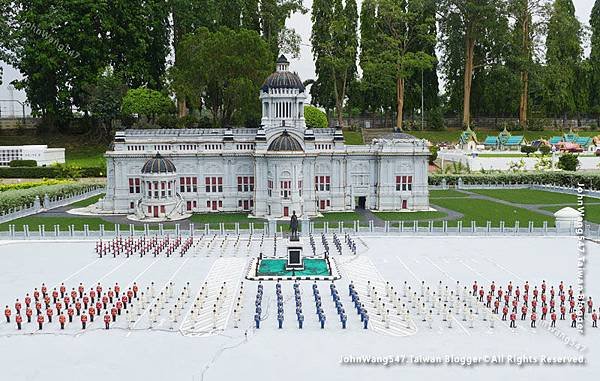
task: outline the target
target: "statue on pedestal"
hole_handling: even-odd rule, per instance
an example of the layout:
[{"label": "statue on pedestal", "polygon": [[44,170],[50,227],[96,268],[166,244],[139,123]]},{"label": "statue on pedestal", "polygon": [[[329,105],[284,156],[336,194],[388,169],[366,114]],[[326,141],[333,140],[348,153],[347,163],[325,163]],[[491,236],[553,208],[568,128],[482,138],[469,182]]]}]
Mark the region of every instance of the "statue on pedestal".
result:
[{"label": "statue on pedestal", "polygon": [[294,241],[298,241],[299,240],[298,235],[298,219],[296,215],[295,211],[293,211],[290,222],[290,227],[291,233],[290,240]]}]

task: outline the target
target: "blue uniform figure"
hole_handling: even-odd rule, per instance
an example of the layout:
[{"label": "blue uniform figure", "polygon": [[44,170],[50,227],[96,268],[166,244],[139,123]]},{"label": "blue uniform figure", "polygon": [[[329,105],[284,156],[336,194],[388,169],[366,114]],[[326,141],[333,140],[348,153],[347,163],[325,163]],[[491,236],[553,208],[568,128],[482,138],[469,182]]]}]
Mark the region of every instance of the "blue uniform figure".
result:
[{"label": "blue uniform figure", "polygon": [[347,316],[344,313],[341,317],[342,328],[345,329],[346,329]]},{"label": "blue uniform figure", "polygon": [[363,321],[364,325],[364,329],[368,329],[368,322],[369,318],[367,314],[365,314],[364,317]]},{"label": "blue uniform figure", "polygon": [[279,329],[282,329],[283,320],[284,320],[283,314],[279,314],[281,315],[278,315],[278,321]]},{"label": "blue uniform figure", "polygon": [[260,315],[256,314],[255,315],[254,319],[255,319],[256,328],[259,329],[260,327]]},{"label": "blue uniform figure", "polygon": [[325,315],[321,315],[320,317],[321,329],[324,329],[325,323],[326,318]]},{"label": "blue uniform figure", "polygon": [[304,317],[302,314],[299,314],[298,319],[299,329],[302,329],[303,325]]}]

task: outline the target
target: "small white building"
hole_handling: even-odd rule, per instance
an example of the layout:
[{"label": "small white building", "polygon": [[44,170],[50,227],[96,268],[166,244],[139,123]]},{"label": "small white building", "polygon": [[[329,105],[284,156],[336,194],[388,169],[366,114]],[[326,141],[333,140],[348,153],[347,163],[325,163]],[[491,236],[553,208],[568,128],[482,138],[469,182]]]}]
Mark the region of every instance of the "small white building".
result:
[{"label": "small white building", "polygon": [[345,145],[341,129],[307,129],[304,117],[305,87],[296,73],[289,71],[289,62],[282,55],[277,62],[277,70],[266,79],[260,91],[262,118],[260,128],[141,130],[125,130],[116,133],[113,149],[107,153],[107,196],[96,205],[105,213],[128,214],[144,220],[170,220],[182,218],[191,212],[247,212],[257,217],[272,219],[287,218],[294,212],[299,216],[313,217],[327,211],[348,211],[357,208],[385,211],[423,211],[429,209],[428,190],[428,147],[425,141],[406,134],[394,133],[365,145]]},{"label": "small white building", "polygon": [[37,166],[48,166],[57,163],[65,163],[65,148],[50,148],[46,145],[24,145],[22,146],[0,146],[0,166],[8,167],[11,161],[16,160],[34,160],[37,162]]}]

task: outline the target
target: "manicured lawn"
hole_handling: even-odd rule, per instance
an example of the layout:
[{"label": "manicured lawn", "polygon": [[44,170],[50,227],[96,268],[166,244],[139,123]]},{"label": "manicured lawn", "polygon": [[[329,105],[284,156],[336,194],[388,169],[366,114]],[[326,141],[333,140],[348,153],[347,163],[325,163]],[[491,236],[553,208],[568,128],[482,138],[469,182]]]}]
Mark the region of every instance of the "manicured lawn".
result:
[{"label": "manicured lawn", "polygon": [[[23,230],[23,225],[29,225],[30,231],[38,231],[38,225],[45,225],[45,232],[53,232],[55,224],[59,225],[61,232],[68,231],[68,225],[75,225],[75,230],[83,231],[83,225],[88,224],[91,231],[99,231],[99,224],[104,224],[105,230],[114,230],[114,223],[102,219],[98,217],[76,216],[68,217],[48,216],[43,214],[39,214],[14,220],[0,225],[0,231],[8,231],[8,225],[15,225],[15,228],[18,232]],[[121,224],[121,229],[129,229],[129,226]]]},{"label": "manicured lawn", "polygon": [[424,211],[422,212],[374,212],[375,215],[380,218],[387,221],[417,221],[428,220],[445,217],[447,216],[447,213],[435,211]]},{"label": "manicured lawn", "polygon": [[343,134],[345,142],[345,144],[350,145],[360,145],[364,144],[362,135],[360,131],[357,131],[343,130]]},{"label": "manicured lawn", "polygon": [[95,203],[101,198],[105,196],[104,192],[102,194],[83,200],[70,204],[69,206],[74,209],[75,208],[82,208],[91,205]]},{"label": "manicured lawn", "polygon": [[226,229],[233,229],[236,222],[240,222],[240,229],[247,229],[249,223],[253,222],[257,228],[262,228],[262,225],[265,220],[256,218],[249,218],[247,213],[198,213],[192,215],[188,221],[192,222],[196,224],[196,229],[200,229],[203,228],[204,224],[209,224],[211,228],[217,228],[219,223],[225,223]]},{"label": "manicured lawn", "polygon": [[523,204],[572,204],[576,203],[577,196],[573,195],[530,189],[469,189],[471,192],[511,202]]},{"label": "manicured lawn", "polygon": [[[584,220],[590,222],[600,224],[600,204],[592,204],[592,205],[584,203]],[[547,207],[542,207],[541,209],[549,211],[553,213],[565,207],[566,206],[549,206]],[[569,205],[577,210],[579,208],[575,205]]]},{"label": "manicured lawn", "polygon": [[108,147],[100,146],[84,146],[86,147],[74,148],[70,148],[66,150],[65,155],[66,164],[81,167],[104,167],[106,163],[104,155]]},{"label": "manicured lawn", "polygon": [[314,218],[312,221],[329,221],[327,222],[336,221],[355,221],[360,219],[360,215],[353,211],[348,212],[330,212],[322,213],[323,217]]},{"label": "manicured lawn", "polygon": [[431,190],[429,191],[429,195],[430,199],[445,198],[466,198],[470,197],[469,195],[459,191],[453,189],[449,189],[447,190]]},{"label": "manicured lawn", "polygon": [[543,221],[548,221],[548,226],[554,226],[554,217],[548,216],[521,208],[513,207],[486,200],[476,199],[455,199],[449,198],[447,199],[436,199],[432,204],[452,210],[463,214],[463,226],[470,226],[471,221],[476,221],[478,226],[485,226],[486,221],[491,221],[493,226],[499,226],[499,222],[503,220],[507,227],[512,227],[516,221],[520,221],[520,227],[527,226],[528,221],[533,221],[536,226],[541,226]]}]

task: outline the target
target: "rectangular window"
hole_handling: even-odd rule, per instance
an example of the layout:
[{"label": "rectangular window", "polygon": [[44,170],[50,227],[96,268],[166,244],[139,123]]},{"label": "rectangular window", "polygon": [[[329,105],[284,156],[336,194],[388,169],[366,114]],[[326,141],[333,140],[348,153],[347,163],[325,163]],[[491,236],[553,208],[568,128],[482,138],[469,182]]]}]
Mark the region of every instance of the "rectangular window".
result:
[{"label": "rectangular window", "polygon": [[412,181],[413,177],[411,176],[396,176],[396,191],[411,191],[412,189]]},{"label": "rectangular window", "polygon": [[330,176],[315,176],[315,190],[318,191],[330,191],[331,187],[330,188],[330,183],[331,179]]},{"label": "rectangular window", "polygon": [[205,180],[205,188],[207,193],[215,193],[217,192],[222,193],[223,191],[223,178],[221,177],[206,177]]},{"label": "rectangular window", "polygon": [[281,187],[280,193],[283,198],[289,198],[291,194],[291,181],[287,180],[280,182],[280,189]]},{"label": "rectangular window", "polygon": [[139,178],[130,178],[128,182],[129,184],[129,193],[133,194],[136,193],[138,194],[141,193],[141,182]]}]

